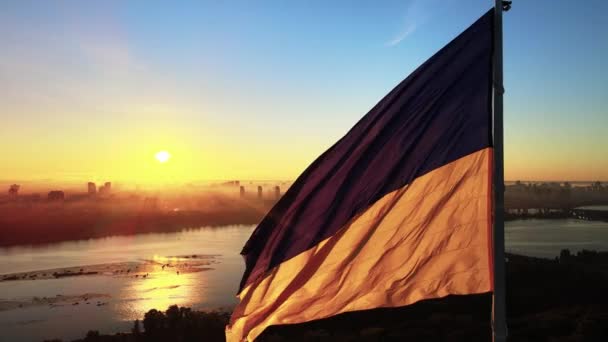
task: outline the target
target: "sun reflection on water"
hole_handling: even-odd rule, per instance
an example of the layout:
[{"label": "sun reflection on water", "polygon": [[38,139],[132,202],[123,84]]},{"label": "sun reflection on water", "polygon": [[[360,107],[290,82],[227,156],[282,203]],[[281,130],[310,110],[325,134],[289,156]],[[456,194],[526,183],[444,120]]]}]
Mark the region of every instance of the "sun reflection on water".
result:
[{"label": "sun reflection on water", "polygon": [[154,255],[148,267],[138,275],[129,278],[130,286],[123,287],[125,292],[121,297],[126,299],[119,305],[122,319],[129,320],[142,319],[147,311],[154,309],[165,311],[170,305],[188,306],[205,300],[205,294],[198,285],[204,277],[200,276],[202,272],[193,272],[188,270],[188,261],[178,257],[165,257]]}]

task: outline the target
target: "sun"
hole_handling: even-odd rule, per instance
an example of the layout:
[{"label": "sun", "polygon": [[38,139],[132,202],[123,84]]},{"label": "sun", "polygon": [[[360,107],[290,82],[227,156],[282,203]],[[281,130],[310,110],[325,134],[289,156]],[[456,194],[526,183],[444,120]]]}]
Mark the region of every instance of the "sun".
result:
[{"label": "sun", "polygon": [[166,163],[171,157],[170,153],[166,151],[162,150],[164,151],[160,151],[155,154],[155,158],[161,163]]}]

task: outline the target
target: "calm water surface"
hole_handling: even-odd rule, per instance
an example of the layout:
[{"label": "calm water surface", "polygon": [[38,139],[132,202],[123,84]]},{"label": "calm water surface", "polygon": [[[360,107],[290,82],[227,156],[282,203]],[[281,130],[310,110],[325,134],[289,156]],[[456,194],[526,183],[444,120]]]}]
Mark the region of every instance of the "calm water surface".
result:
[{"label": "calm water surface", "polygon": [[559,255],[561,249],[569,249],[574,252],[584,249],[608,251],[608,222],[590,221],[567,219],[559,220],[519,220],[507,222],[505,228],[506,250],[514,253],[532,256],[552,258]]},{"label": "calm water surface", "polygon": [[[219,228],[204,228],[177,233],[140,235],[127,237],[116,237],[54,244],[42,247],[24,247],[0,248],[0,274],[76,266],[133,261],[180,255],[218,255],[212,266],[213,270],[178,275],[171,272],[164,272],[146,279],[108,276],[86,276],[55,279],[0,282],[0,301],[27,300],[35,296],[80,295],[87,293],[109,294],[108,305],[68,305],[59,307],[37,306],[0,311],[0,341],[39,341],[46,338],[72,339],[82,337],[90,328],[105,333],[110,333],[130,330],[134,319],[141,318],[146,311],[153,308],[165,310],[171,303],[200,309],[231,308],[236,304],[235,293],[244,268],[242,257],[238,254],[255,226],[229,226]],[[573,220],[521,220],[508,222],[506,226],[507,251],[539,257],[556,257],[561,249],[568,248],[574,251],[585,249],[608,250],[608,223]]]},{"label": "calm water surface", "polygon": [[0,274],[75,266],[134,261],[161,257],[196,254],[218,255],[211,266],[213,270],[178,275],[172,272],[165,272],[145,279],[128,277],[98,276],[85,276],[40,280],[24,280],[0,282],[0,301],[15,300],[27,300],[33,297],[52,297],[58,295],[81,295],[87,293],[109,294],[108,305],[96,306],[95,301],[90,305],[68,305],[59,307],[39,306],[0,311],[0,341],[39,341],[50,338],[73,339],[83,337],[88,330],[93,329],[105,333],[127,331],[132,327],[134,319],[141,319],[148,310],[155,308],[164,310],[172,304],[200,309],[231,308],[236,304],[235,294],[244,268],[243,258],[238,254],[255,226],[229,226],[216,228],[205,228],[175,233],[126,236],[58,243],[41,247],[24,247],[0,248]]}]

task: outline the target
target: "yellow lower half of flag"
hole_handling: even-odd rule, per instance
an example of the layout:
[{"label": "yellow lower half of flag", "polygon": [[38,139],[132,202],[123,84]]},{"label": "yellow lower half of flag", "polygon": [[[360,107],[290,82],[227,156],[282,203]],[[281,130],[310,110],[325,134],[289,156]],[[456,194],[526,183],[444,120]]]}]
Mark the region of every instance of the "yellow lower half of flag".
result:
[{"label": "yellow lower half of flag", "polygon": [[384,307],[396,307],[408,305],[421,300],[442,297],[453,294],[472,294],[492,291],[491,258],[491,186],[492,148],[486,148],[438,168],[416,179],[410,184],[385,195],[335,234],[312,248],[280,264],[265,277],[247,286],[239,295],[241,302],[235,309],[226,333],[228,341],[252,341],[271,325],[300,323],[323,318],[346,312]]}]

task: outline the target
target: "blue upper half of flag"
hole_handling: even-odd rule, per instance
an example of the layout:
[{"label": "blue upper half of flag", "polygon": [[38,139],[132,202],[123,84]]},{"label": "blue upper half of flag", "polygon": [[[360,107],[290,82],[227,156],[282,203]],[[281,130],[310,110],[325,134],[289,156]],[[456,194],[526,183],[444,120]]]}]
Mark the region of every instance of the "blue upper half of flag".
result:
[{"label": "blue upper half of flag", "polygon": [[493,11],[492,9],[417,69],[386,96],[341,139],[309,166],[256,228],[242,251],[247,263],[240,289],[264,276],[267,272],[283,262],[313,247],[335,233],[385,195],[408,184],[431,171],[477,151],[491,146],[491,106]]}]

